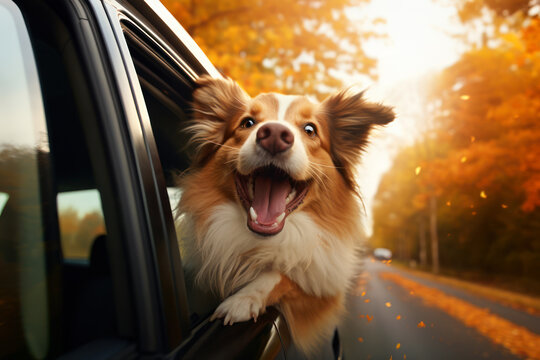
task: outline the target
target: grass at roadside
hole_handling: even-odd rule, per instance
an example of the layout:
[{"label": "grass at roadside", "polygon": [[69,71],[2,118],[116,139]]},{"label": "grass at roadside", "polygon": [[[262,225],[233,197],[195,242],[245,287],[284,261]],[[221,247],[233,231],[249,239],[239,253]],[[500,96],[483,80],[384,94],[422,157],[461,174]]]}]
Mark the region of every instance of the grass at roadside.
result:
[{"label": "grass at roadside", "polygon": [[396,266],[403,270],[420,277],[446,284],[487,298],[501,303],[505,305],[520,309],[534,315],[540,316],[540,297],[531,296],[480,284],[451,277],[440,275],[436,275],[423,271],[412,269],[402,264],[393,262],[392,265]]}]

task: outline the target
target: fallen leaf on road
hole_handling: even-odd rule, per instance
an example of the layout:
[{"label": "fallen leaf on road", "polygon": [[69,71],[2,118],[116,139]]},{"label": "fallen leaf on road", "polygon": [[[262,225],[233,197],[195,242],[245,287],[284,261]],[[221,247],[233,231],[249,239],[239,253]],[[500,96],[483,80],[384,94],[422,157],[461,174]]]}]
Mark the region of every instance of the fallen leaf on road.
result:
[{"label": "fallen leaf on road", "polygon": [[401,318],[401,315],[397,315],[396,318],[398,320],[402,319]]},{"label": "fallen leaf on road", "polygon": [[[381,278],[392,281],[413,293],[417,293],[417,296],[422,299],[426,305],[439,308],[463,323],[468,327],[473,328],[496,344],[502,345],[511,352],[521,358],[532,359],[540,359],[540,335],[534,333],[527,329],[490,312],[488,309],[481,308],[461,299],[448,295],[442,291],[418,283],[414,281],[394,273],[381,273]],[[417,326],[420,328],[425,328],[425,324],[422,320]]]},{"label": "fallen leaf on road", "polygon": [[361,294],[362,297],[366,295],[366,293],[364,290]]},{"label": "fallen leaf on road", "polygon": [[399,344],[401,343],[397,343],[396,348],[397,349],[399,349],[401,345]]},{"label": "fallen leaf on road", "polygon": [[385,305],[386,307],[390,308],[391,307],[391,303],[390,302],[386,302]]},{"label": "fallen leaf on road", "polygon": [[370,301],[370,299],[365,299],[364,301],[365,303],[369,303]]},{"label": "fallen leaf on road", "polygon": [[367,318],[368,322],[372,322],[371,321],[373,318],[373,316],[367,315],[366,316],[366,320]]},{"label": "fallen leaf on road", "polygon": [[362,343],[364,340],[361,336],[360,338],[359,336],[358,341]]}]

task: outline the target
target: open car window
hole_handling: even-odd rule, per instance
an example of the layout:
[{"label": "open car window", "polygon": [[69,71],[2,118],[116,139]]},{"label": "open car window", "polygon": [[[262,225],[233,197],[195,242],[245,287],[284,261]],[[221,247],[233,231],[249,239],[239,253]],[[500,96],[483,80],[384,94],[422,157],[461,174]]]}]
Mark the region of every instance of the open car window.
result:
[{"label": "open car window", "polygon": [[[147,36],[133,24],[128,22],[123,22],[122,27],[130,53],[132,57],[148,113],[152,132],[159,156],[160,167],[167,189],[167,193],[172,215],[177,226],[180,222],[177,206],[181,196],[182,192],[177,183],[179,176],[188,168],[190,161],[190,150],[187,146],[188,142],[188,135],[182,131],[188,121],[193,80],[188,72],[184,71],[182,66],[156,42]],[[195,283],[194,274],[184,266],[184,275],[191,327],[195,326],[210,315],[219,302],[215,295],[202,292]],[[179,251],[184,265],[189,264],[189,259],[185,258],[184,246],[181,238],[182,228],[176,227],[176,233]]]}]

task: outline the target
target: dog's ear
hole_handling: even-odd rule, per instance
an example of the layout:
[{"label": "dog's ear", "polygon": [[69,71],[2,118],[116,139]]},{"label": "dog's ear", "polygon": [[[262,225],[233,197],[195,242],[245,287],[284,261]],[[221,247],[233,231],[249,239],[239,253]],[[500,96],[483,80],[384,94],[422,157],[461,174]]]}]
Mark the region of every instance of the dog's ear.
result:
[{"label": "dog's ear", "polygon": [[335,165],[343,175],[347,184],[351,187],[355,187],[354,174],[353,175],[354,167],[358,162],[361,154],[367,145],[369,133],[373,125],[383,125],[392,121],[396,117],[392,108],[375,103],[366,102],[363,98],[363,91],[359,92],[355,92],[349,89],[342,91],[330,96],[323,101],[322,106],[322,112],[328,124],[330,140],[331,154],[332,159]]},{"label": "dog's ear", "polygon": [[193,111],[192,120],[187,130],[191,135],[191,143],[197,144],[197,151],[196,160],[202,161],[218,148],[225,140],[227,135],[228,125],[234,119],[241,115],[245,110],[250,97],[232,79],[212,78],[208,76],[204,76],[198,79],[193,93],[192,108]]}]

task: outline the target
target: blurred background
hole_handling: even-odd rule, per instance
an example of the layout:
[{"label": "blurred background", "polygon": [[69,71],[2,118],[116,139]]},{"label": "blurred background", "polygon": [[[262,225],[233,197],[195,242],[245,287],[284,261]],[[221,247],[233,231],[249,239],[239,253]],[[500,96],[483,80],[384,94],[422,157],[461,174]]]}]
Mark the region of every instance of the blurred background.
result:
[{"label": "blurred background", "polygon": [[540,2],[536,0],[370,0],[291,1],[277,0],[258,1],[162,0],[166,6],[187,30],[222,73],[234,79],[252,95],[268,91],[307,94],[322,99],[329,93],[347,86],[356,85],[367,89],[367,97],[395,107],[398,116],[394,123],[376,132],[357,174],[366,206],[365,228],[371,248],[382,247],[392,250],[394,262],[424,270],[456,276],[538,296],[540,292]]}]

